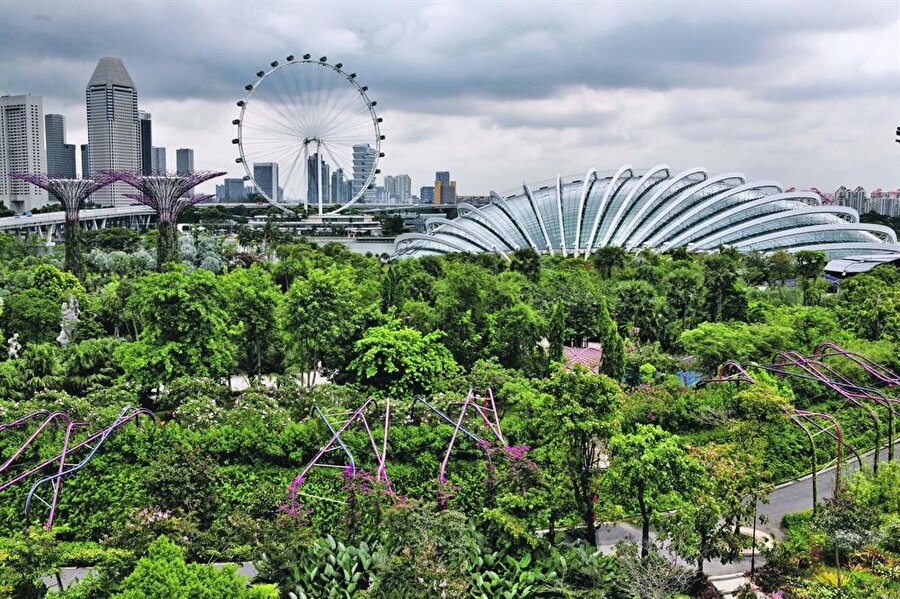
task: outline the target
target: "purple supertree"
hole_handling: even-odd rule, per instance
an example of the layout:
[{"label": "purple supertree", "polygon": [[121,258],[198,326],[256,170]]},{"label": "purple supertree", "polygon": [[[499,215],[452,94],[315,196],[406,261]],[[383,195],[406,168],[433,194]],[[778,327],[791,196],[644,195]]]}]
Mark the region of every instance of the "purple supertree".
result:
[{"label": "purple supertree", "polygon": [[62,203],[65,213],[64,239],[65,243],[65,268],[79,278],[83,277],[81,258],[79,213],[87,198],[98,190],[115,181],[115,177],[105,174],[100,174],[91,179],[77,179],[59,178],[41,174],[28,174],[10,173],[11,176],[33,184],[47,191]]},{"label": "purple supertree", "polygon": [[157,214],[158,230],[159,234],[157,252],[157,266],[160,270],[165,263],[177,260],[177,242],[176,227],[178,219],[185,209],[210,199],[213,195],[188,195],[193,188],[206,181],[226,174],[225,172],[201,171],[186,173],[155,175],[145,175],[139,172],[109,171],[111,176],[134,187],[139,193],[125,195],[155,210]]}]

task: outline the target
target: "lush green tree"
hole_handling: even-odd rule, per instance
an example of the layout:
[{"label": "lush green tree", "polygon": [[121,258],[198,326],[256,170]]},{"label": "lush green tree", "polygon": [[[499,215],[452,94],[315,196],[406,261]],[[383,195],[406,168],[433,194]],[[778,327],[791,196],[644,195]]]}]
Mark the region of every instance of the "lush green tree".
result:
[{"label": "lush green tree", "polygon": [[539,290],[539,306],[544,314],[548,314],[557,302],[562,302],[566,318],[566,339],[573,340],[577,343],[587,339],[598,339],[605,323],[602,319],[601,303],[603,298],[598,287],[590,273],[582,268],[559,268],[549,270],[542,275]]},{"label": "lush green tree", "polygon": [[442,334],[437,332],[424,335],[417,330],[402,326],[399,322],[393,321],[388,324],[368,329],[354,347],[356,356],[349,366],[355,371],[361,383],[371,389],[373,393],[394,398],[411,398],[417,395],[429,396],[441,389],[444,381],[455,373],[457,366],[452,356],[440,341]]},{"label": "lush green tree", "polygon": [[165,536],[161,536],[148,547],[147,554],[139,559],[134,569],[122,583],[122,591],[112,596],[116,599],[274,599],[278,593],[270,586],[247,587],[245,579],[238,575],[236,565],[227,565],[220,569],[210,564],[206,565],[185,563],[183,551]]},{"label": "lush green tree", "polygon": [[589,540],[594,538],[595,528],[594,497],[596,493],[601,454],[605,441],[611,437],[615,430],[615,419],[619,390],[615,382],[605,376],[589,374],[583,367],[577,366],[575,370],[557,369],[542,385],[542,390],[545,395],[541,402],[538,426],[543,430],[543,441],[554,448],[552,459],[565,474],[575,507],[587,530]]},{"label": "lush green tree", "polygon": [[447,334],[444,343],[461,365],[470,365],[479,359],[487,357],[492,333],[489,315],[491,311],[490,303],[494,301],[493,295],[496,289],[496,281],[485,268],[470,263],[457,263],[446,266],[443,278],[435,283],[435,306],[436,326]]},{"label": "lush green tree", "polygon": [[103,337],[90,339],[67,345],[64,352],[65,390],[75,395],[81,395],[93,389],[101,389],[110,386],[122,373],[122,369],[114,357],[116,348],[121,344],[120,340],[113,337]]},{"label": "lush green tree", "polygon": [[646,281],[639,280],[635,281],[626,281],[616,286],[615,311],[615,318],[618,324],[631,335],[642,341],[650,341],[658,339],[662,323],[662,315],[656,300],[656,293],[652,285]]},{"label": "lush green tree", "polygon": [[680,323],[681,331],[687,330],[693,321],[698,309],[703,290],[703,274],[695,265],[678,267],[669,273],[665,281],[665,297],[667,303]]},{"label": "lush green tree", "polygon": [[262,374],[264,365],[270,368],[273,366],[272,360],[277,353],[278,335],[277,308],[281,300],[281,293],[268,271],[258,265],[254,265],[249,268],[237,268],[223,277],[224,295],[233,323],[240,333],[236,340],[238,352],[238,366],[245,372],[254,374],[258,377]]},{"label": "lush green tree", "polygon": [[492,352],[505,367],[518,369],[530,374],[542,373],[546,368],[546,354],[540,343],[545,335],[546,325],[536,310],[524,302],[518,302],[501,310],[493,315],[492,329],[494,337]]},{"label": "lush green tree", "polygon": [[236,348],[231,338],[236,332],[230,324],[222,285],[215,275],[201,268],[187,273],[181,269],[173,269],[166,272],[149,274],[136,281],[128,301],[129,308],[135,313],[139,329],[137,340],[120,346],[116,352],[116,358],[121,362],[127,380],[131,380],[146,388],[154,387],[185,376],[208,377],[221,380],[228,376],[235,362]]},{"label": "lush green tree", "polygon": [[512,253],[509,266],[511,270],[521,273],[530,281],[534,283],[539,281],[541,273],[540,255],[531,248],[521,248]]},{"label": "lush green tree", "polygon": [[324,364],[330,355],[340,353],[349,356],[356,336],[362,308],[360,293],[351,268],[333,264],[328,270],[316,268],[309,270],[305,277],[296,279],[285,296],[279,313],[286,344],[285,364],[299,369],[301,375],[307,376],[307,385],[312,386],[320,363]]},{"label": "lush green tree", "polygon": [[800,280],[804,305],[814,305],[817,301],[817,287],[814,283],[821,277],[826,261],[825,252],[802,250],[794,254],[797,276]]},{"label": "lush green tree", "polygon": [[741,261],[739,254],[734,250],[723,249],[706,257],[704,264],[704,298],[703,302],[704,318],[709,321],[714,322],[733,320],[745,320],[747,312],[747,301],[746,292],[741,285],[739,274],[739,268]]},{"label": "lush green tree", "polygon": [[840,293],[840,310],[842,323],[861,337],[874,341],[884,339],[895,341],[900,340],[900,285],[891,283],[873,273],[857,275],[842,282]]},{"label": "lush green tree", "polygon": [[833,497],[827,499],[819,506],[813,524],[826,535],[826,549],[833,558],[838,578],[838,586],[841,586],[841,565],[851,553],[858,550],[870,540],[873,529],[877,522],[876,515],[863,504],[856,501],[854,496],[839,489]]},{"label": "lush green tree", "polygon": [[646,558],[650,550],[649,532],[651,523],[662,510],[670,509],[680,503],[685,492],[692,488],[699,475],[699,469],[696,463],[688,457],[678,436],[667,432],[657,426],[638,424],[634,433],[616,435],[609,443],[609,467],[603,477],[603,486],[609,499],[629,513],[639,513],[642,525],[641,555]]},{"label": "lush green tree", "polygon": [[558,300],[554,305],[549,319],[548,332],[547,336],[549,344],[548,357],[551,362],[561,362],[564,357],[564,348],[566,340],[566,318],[563,303]]},{"label": "lush green tree", "polygon": [[624,247],[613,245],[607,245],[598,249],[592,254],[591,259],[596,270],[600,273],[603,278],[610,278],[614,270],[622,268],[626,262],[627,253]]},{"label": "lush green tree", "polygon": [[8,295],[4,300],[4,311],[2,315],[3,330],[6,335],[19,334],[19,342],[24,346],[30,343],[41,343],[54,341],[59,333],[62,316],[61,307],[61,301],[52,298],[39,289],[31,288]]},{"label": "lush green tree", "polygon": [[601,345],[603,354],[600,369],[602,373],[616,380],[620,380],[624,374],[625,361],[624,350],[624,343],[619,333],[616,323],[610,318],[605,299],[600,298],[597,320],[598,333],[597,338]]}]

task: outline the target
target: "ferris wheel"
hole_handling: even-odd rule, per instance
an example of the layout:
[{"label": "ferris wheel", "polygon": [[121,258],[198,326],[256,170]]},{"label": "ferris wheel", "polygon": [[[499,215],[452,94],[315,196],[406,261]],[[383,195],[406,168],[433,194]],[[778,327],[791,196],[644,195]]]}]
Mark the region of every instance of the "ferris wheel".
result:
[{"label": "ferris wheel", "polygon": [[240,156],[235,162],[243,164],[246,173],[245,180],[251,180],[260,194],[275,205],[297,203],[317,205],[321,215],[326,205],[338,205],[332,212],[338,212],[363,198],[372,198],[379,159],[384,156],[380,146],[385,137],[380,130],[381,119],[375,112],[376,102],[368,98],[366,86],[359,84],[355,73],[345,71],[341,63],[330,64],[325,56],[315,59],[306,54],[297,60],[292,54],[284,63],[272,62],[269,69],[256,72],[257,80],[245,86],[247,97],[236,104],[241,108],[239,118],[232,121],[237,127],[237,136],[231,143],[238,145]]}]

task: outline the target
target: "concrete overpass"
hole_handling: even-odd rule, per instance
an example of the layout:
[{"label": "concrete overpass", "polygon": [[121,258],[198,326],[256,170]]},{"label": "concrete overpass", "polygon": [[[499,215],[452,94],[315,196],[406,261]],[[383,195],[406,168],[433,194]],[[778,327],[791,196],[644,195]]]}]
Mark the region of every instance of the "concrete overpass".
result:
[{"label": "concrete overpass", "polygon": [[[140,231],[144,231],[148,229],[155,215],[152,209],[143,205],[95,209],[87,209],[80,212],[80,221],[84,230],[93,230],[116,226],[126,227]],[[20,215],[0,218],[0,233],[16,234],[25,237],[35,235],[43,237],[48,244],[62,239],[65,216],[64,211],[35,214],[31,216]]]}]

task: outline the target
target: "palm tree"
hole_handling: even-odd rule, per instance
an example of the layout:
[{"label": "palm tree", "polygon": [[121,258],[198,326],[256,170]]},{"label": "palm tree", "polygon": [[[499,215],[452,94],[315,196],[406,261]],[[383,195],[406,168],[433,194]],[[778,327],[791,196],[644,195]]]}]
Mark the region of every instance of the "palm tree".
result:
[{"label": "palm tree", "polygon": [[595,267],[603,278],[609,278],[614,269],[621,268],[625,265],[626,250],[619,246],[609,245],[600,248],[594,253],[592,259]]}]

